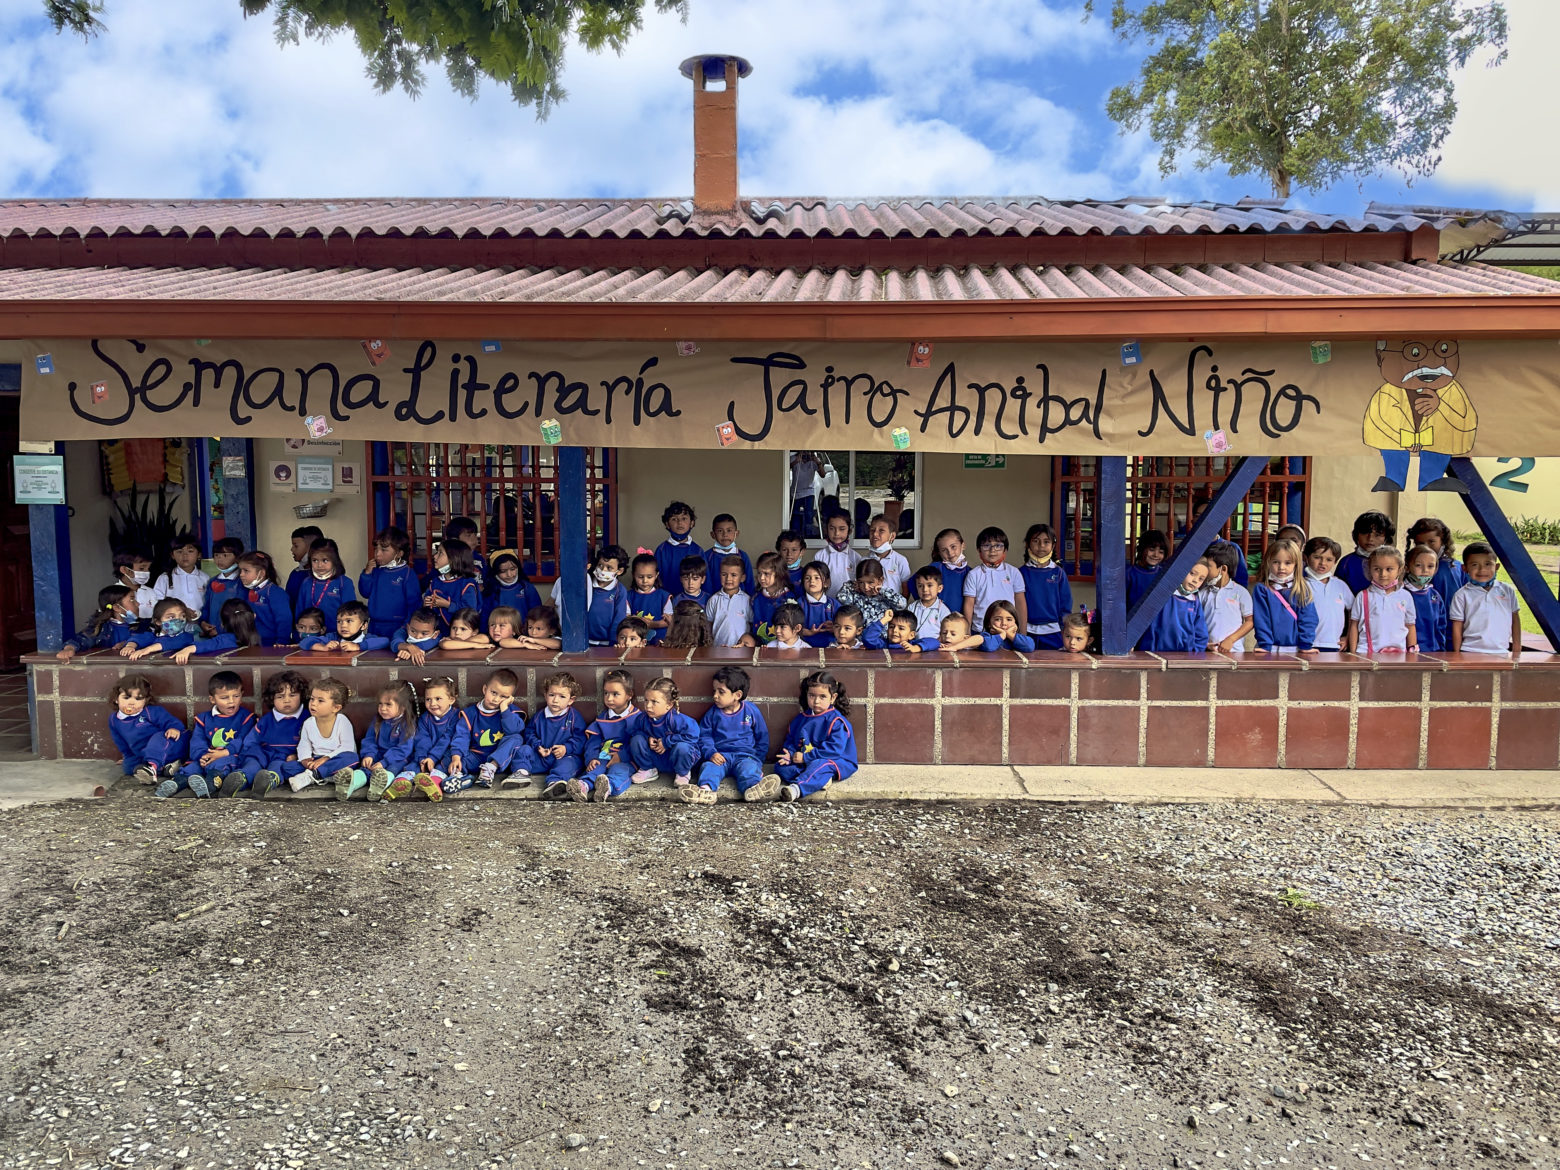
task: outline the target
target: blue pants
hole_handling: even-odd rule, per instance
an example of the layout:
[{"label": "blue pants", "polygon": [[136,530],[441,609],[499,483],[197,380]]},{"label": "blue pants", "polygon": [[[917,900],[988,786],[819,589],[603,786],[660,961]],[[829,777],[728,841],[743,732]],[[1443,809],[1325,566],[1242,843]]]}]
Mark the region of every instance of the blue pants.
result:
[{"label": "blue pants", "polygon": [[[1422,491],[1430,484],[1448,474],[1450,455],[1429,451],[1421,451],[1419,455],[1419,474],[1418,487]],[[1411,454],[1405,450],[1381,450],[1385,476],[1401,487],[1406,487]]]},{"label": "blue pants", "polygon": [[[318,768],[313,770],[309,774],[316,779],[322,781],[327,781],[335,772],[345,768],[349,769],[357,767],[360,757],[356,752],[351,753],[341,753],[331,758]],[[297,770],[301,773],[303,769],[301,767]]]},{"label": "blue pants", "polygon": [[668,752],[655,753],[650,746],[649,737],[642,733],[631,737],[629,754],[636,769],[653,769],[670,772],[676,775],[688,775],[698,761],[697,744],[684,742],[670,744]]},{"label": "blue pants", "polygon": [[784,783],[797,785],[803,798],[823,789],[830,781],[843,781],[856,771],[855,766],[824,758],[816,759],[804,766],[790,764],[777,766],[776,770]]},{"label": "blue pants", "polygon": [[214,792],[221,778],[236,767],[236,762],[229,756],[213,762],[209,767],[202,768],[197,761],[188,762],[177,773],[173,779],[176,784],[176,790],[183,790],[189,787],[189,780],[194,777],[204,777],[208,783],[208,792]]},{"label": "blue pants", "polygon": [[816,537],[820,535],[816,517],[815,496],[806,496],[793,501],[791,510],[790,527],[804,538]]},{"label": "blue pants", "polygon": [[124,775],[130,776],[141,766],[149,762],[155,765],[159,771],[167,764],[183,760],[189,737],[187,730],[177,739],[169,739],[162,733],[149,737],[144,745],[142,755],[134,759],[127,757],[123,760],[122,769]]},{"label": "blue pants", "polygon": [[239,762],[238,769],[244,773],[247,779],[245,787],[251,785],[259,771],[266,770],[275,771],[285,782],[303,771],[302,764],[295,760],[287,760],[282,754],[268,756],[248,755]]},{"label": "blue pants", "polygon": [[762,780],[763,770],[761,761],[751,756],[728,756],[726,763],[722,764],[706,761],[699,768],[697,779],[698,785],[717,792],[723,779],[729,775],[733,778],[740,794]]},{"label": "blue pants", "polygon": [[523,770],[535,776],[545,775],[549,783],[569,779],[579,774],[582,764],[581,758],[566,753],[562,758],[543,757],[538,750],[528,745],[522,745],[512,760],[512,769]]},{"label": "blue pants", "polygon": [[631,779],[633,768],[631,764],[621,761],[614,764],[607,764],[601,761],[594,761],[584,774],[584,778],[587,784],[594,784],[596,778],[604,772],[609,780],[609,797],[617,797],[632,787]]}]

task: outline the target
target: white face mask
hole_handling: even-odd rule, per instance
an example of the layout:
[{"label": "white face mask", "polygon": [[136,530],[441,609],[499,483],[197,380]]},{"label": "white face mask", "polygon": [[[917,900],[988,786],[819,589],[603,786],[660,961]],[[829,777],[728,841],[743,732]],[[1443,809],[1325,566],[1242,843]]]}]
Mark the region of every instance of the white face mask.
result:
[{"label": "white face mask", "polygon": [[616,575],[609,569],[603,567],[595,570],[593,575],[597,584],[605,587],[610,585],[616,580]]},{"label": "white face mask", "polygon": [[1309,568],[1305,571],[1307,577],[1318,582],[1325,583],[1332,579],[1333,573],[1329,572],[1324,575],[1320,574]]},{"label": "white face mask", "polygon": [[712,546],[713,550],[723,554],[730,554],[736,552],[736,546],[735,542],[731,542],[724,544],[717,543]]},{"label": "white face mask", "polygon": [[1268,579],[1271,585],[1290,585],[1293,581],[1294,575],[1292,570],[1286,573],[1281,573],[1275,569],[1269,572]]},{"label": "white face mask", "polygon": [[150,571],[132,571],[132,580],[139,585],[146,585],[150,580]]},{"label": "white face mask", "polygon": [[442,578],[449,578],[453,572],[452,566],[446,565],[438,568],[438,575]]},{"label": "white face mask", "polygon": [[893,539],[891,538],[886,542],[879,545],[875,545],[871,546],[871,551],[875,554],[880,557],[886,556],[893,548]]},{"label": "white face mask", "polygon": [[333,574],[328,571],[324,572],[314,571],[312,574],[315,580],[326,581],[333,579],[334,574]]}]

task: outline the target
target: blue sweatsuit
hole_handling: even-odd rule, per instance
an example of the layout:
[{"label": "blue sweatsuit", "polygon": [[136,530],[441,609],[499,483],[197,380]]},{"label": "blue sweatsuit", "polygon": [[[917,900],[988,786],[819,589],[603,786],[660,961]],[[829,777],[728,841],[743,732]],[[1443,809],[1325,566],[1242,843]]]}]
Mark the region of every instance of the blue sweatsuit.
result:
[{"label": "blue sweatsuit", "polygon": [[102,624],[96,631],[86,628],[73,637],[67,639],[65,644],[73,647],[79,652],[85,652],[97,649],[116,647],[127,641],[134,641],[139,631],[135,624],[113,621],[109,621]]},{"label": "blue sweatsuit", "polygon": [[475,577],[442,577],[435,573],[428,578],[425,588],[426,593],[446,599],[449,603],[447,608],[435,607],[446,631],[453,614],[463,608],[481,609],[481,596],[479,584]]},{"label": "blue sweatsuit", "polygon": [[[1027,632],[1039,648],[1060,650],[1061,646],[1060,620],[1072,610],[1072,595],[1066,570],[1054,560],[1050,565],[1042,567],[1025,564],[1020,569],[1025,588],[1027,612]],[[1130,586],[1132,569],[1129,568],[1129,605],[1131,597]]]},{"label": "blue sweatsuit", "polygon": [[[674,710],[657,720],[642,712],[637,732],[630,739],[630,756],[636,770],[651,769],[670,772],[678,776],[689,776],[699,759],[700,726],[689,716]],[[649,741],[653,738],[662,740],[665,751],[658,753],[654,751]]]},{"label": "blue sweatsuit", "polygon": [[299,774],[305,769],[297,759],[297,749],[304,721],[308,716],[307,710],[301,707],[293,716],[280,716],[272,710],[259,717],[242,747],[239,769],[244,772],[250,785],[259,771],[268,770],[276,772],[284,782]]},{"label": "blue sweatsuit", "polygon": [[[1451,558],[1441,557],[1431,583],[1446,607],[1450,606],[1452,596],[1467,583],[1467,576],[1462,566]],[[1441,648],[1446,650],[1450,644],[1448,640]],[[1421,644],[1420,650],[1428,649]]]},{"label": "blue sweatsuit", "polygon": [[[1159,565],[1152,568],[1131,564],[1126,567],[1126,591],[1127,605],[1129,609],[1140,598],[1151,590],[1163,572],[1166,563],[1162,561]],[[1031,595],[1031,606],[1033,600]]]},{"label": "blue sweatsuit", "polygon": [[1415,602],[1416,618],[1415,630],[1418,648],[1422,652],[1446,651],[1450,649],[1449,622],[1448,607],[1437,590],[1433,578],[1431,584],[1422,588],[1410,585],[1405,586]]},{"label": "blue sweatsuit", "polygon": [[239,592],[236,596],[248,602],[254,612],[257,630],[262,645],[280,645],[293,643],[293,615],[287,595],[283,588],[267,581],[257,588]]},{"label": "blue sweatsuit", "polygon": [[639,728],[643,713],[631,705],[620,715],[615,715],[605,706],[586,730],[583,756],[585,764],[584,778],[587,784],[593,784],[596,778],[604,773],[609,783],[609,795],[615,797],[630,787],[633,768],[629,744]]},{"label": "blue sweatsuit", "polygon": [[[671,595],[667,589],[657,588],[646,593],[630,590],[627,595],[628,609],[629,615],[638,617],[648,622],[667,620],[665,611]],[[666,633],[666,628],[651,628],[649,632],[649,643],[657,643],[663,641]]]},{"label": "blue sweatsuit", "polygon": [[247,600],[247,592],[238,577],[236,566],[229,575],[220,573],[213,577],[208,585],[202,612],[202,622],[221,629],[220,612],[224,602],[231,600]]},{"label": "blue sweatsuit", "polygon": [[[166,764],[185,760],[189,737],[181,722],[159,706],[149,705],[135,716],[126,720],[116,711],[110,715],[109,726],[112,740],[123,756],[122,769],[124,775],[130,775],[143,764],[150,763],[160,769]],[[166,733],[173,728],[182,732],[177,739],[168,739]]]},{"label": "blue sweatsuit", "polygon": [[305,561],[294,568],[290,573],[285,586],[294,614],[307,606],[300,606],[299,601],[300,591],[304,583],[312,577],[312,569],[307,565],[308,557],[306,556]]},{"label": "blue sweatsuit", "polygon": [[506,773],[516,752],[522,746],[525,717],[524,708],[518,704],[496,711],[489,711],[478,701],[459,711],[450,751],[451,763],[457,755],[461,760],[460,789],[472,786],[490,787],[478,775],[480,768],[491,761],[500,774]]},{"label": "blue sweatsuit", "polygon": [[523,619],[530,610],[541,605],[541,596],[533,584],[521,577],[513,585],[502,585],[494,579],[488,579],[482,612],[485,626],[487,618],[495,608],[506,607],[517,609]]},{"label": "blue sweatsuit", "polygon": [[[767,724],[760,709],[745,699],[736,711],[728,714],[712,706],[701,719],[698,751],[701,761],[696,783],[717,792],[723,779],[731,775],[741,793],[761,781],[763,773],[763,761],[769,754],[770,742]],[[709,758],[717,752],[725,757],[725,763],[717,764]]]},{"label": "blue sweatsuit", "polygon": [[[826,594],[822,601],[811,601],[804,592],[796,599],[803,612],[804,628],[812,630],[832,621],[839,607],[839,603],[837,599]],[[805,636],[804,640],[809,646],[822,647],[830,645],[834,640],[831,632],[824,631],[814,634]]]},{"label": "blue sweatsuit", "polygon": [[756,641],[761,645],[767,644],[774,638],[773,615],[782,605],[796,602],[796,595],[789,591],[778,597],[771,597],[760,591],[753,594],[752,603],[753,631]]},{"label": "blue sweatsuit", "polygon": [[785,750],[802,755],[803,764],[779,764],[776,769],[784,783],[797,785],[803,798],[818,791],[832,781],[845,781],[858,769],[857,752],[852,727],[844,715],[832,709],[818,715],[799,713],[790,723],[784,744]]},{"label": "blue sweatsuit", "polygon": [[[203,776],[209,781],[219,780],[230,772],[242,770],[242,755],[245,745],[256,725],[256,718],[252,712],[241,706],[233,716],[222,717],[213,709],[195,716],[190,732],[188,761],[176,777],[179,788],[187,787],[190,777]],[[211,749],[226,750],[229,754],[203,766],[199,759]]]},{"label": "blue sweatsuit", "polygon": [[359,745],[359,759],[372,758],[374,767],[382,767],[393,777],[406,770],[411,764],[417,725],[409,719],[384,720],[376,716]]},{"label": "blue sweatsuit", "polygon": [[412,646],[427,652],[431,652],[437,649],[443,637],[438,633],[423,639],[414,639],[409,636],[406,627],[402,626],[390,636],[388,648],[391,652],[398,653],[403,646]]},{"label": "blue sweatsuit", "polygon": [[[404,626],[413,611],[420,607],[422,594],[416,572],[408,565],[404,563],[394,567],[376,566],[358,577],[358,589],[369,609],[369,631],[375,635],[388,637],[399,627]],[[327,622],[327,629],[333,623]]]},{"label": "blue sweatsuit", "polygon": [[983,643],[981,649],[990,652],[1006,649],[1010,649],[1020,653],[1031,653],[1036,649],[1035,640],[1024,633],[1019,633],[1014,636],[1010,643],[1005,641],[999,635],[992,633],[981,633]]},{"label": "blue sweatsuit", "polygon": [[706,584],[717,592],[721,586],[721,562],[728,555],[740,556],[744,572],[742,590],[752,596],[756,586],[754,571],[749,555],[744,551],[736,549],[729,553],[725,553],[713,548],[704,550],[703,554],[708,570]]},{"label": "blue sweatsuit", "polygon": [[1171,652],[1205,652],[1209,640],[1206,620],[1199,595],[1188,597],[1177,591],[1167,601],[1156,616],[1140,646],[1143,650]]},{"label": "blue sweatsuit", "polygon": [[389,649],[390,643],[388,638],[365,632],[352,639],[342,639],[339,634],[311,635],[304,637],[299,644],[301,649],[308,650],[317,645],[323,645],[335,641],[350,641],[356,644],[358,652],[369,652]]},{"label": "blue sweatsuit", "polygon": [[1256,640],[1259,649],[1272,650],[1276,647],[1294,647],[1299,650],[1310,650],[1314,643],[1317,626],[1317,614],[1313,603],[1296,604],[1290,590],[1279,591],[1267,583],[1260,583],[1253,588],[1253,617]]},{"label": "blue sweatsuit", "polygon": [[[615,644],[617,627],[629,614],[628,590],[619,582],[615,582],[611,587],[604,589],[588,581],[586,593],[587,604],[586,617],[586,631],[589,644],[609,646]],[[561,617],[563,606],[560,599],[559,611]]]},{"label": "blue sweatsuit", "polygon": [[1368,565],[1368,559],[1355,552],[1351,552],[1344,555],[1338,562],[1335,568],[1335,576],[1346,583],[1356,596],[1367,589],[1370,584]]},{"label": "blue sweatsuit", "polygon": [[[544,705],[531,718],[525,727],[522,744],[512,760],[513,768],[538,776],[545,776],[547,783],[566,780],[578,775],[583,765],[581,755],[584,749],[586,728],[584,717],[572,706],[556,717],[551,716]],[[542,750],[560,745],[567,749],[562,757],[542,756]]]},{"label": "blue sweatsuit", "polygon": [[453,708],[437,719],[430,713],[425,711],[419,718],[409,761],[402,775],[411,775],[421,769],[423,760],[430,759],[433,765],[431,772],[442,778],[448,770],[452,745],[459,721],[460,710]]},{"label": "blue sweatsuit", "polygon": [[324,615],[324,629],[335,630],[337,612],[345,602],[356,600],[357,595],[350,578],[344,575],[321,581],[315,578],[311,571],[300,585],[293,601],[295,615],[310,607],[320,608]]},{"label": "blue sweatsuit", "polygon": [[669,589],[672,584],[681,584],[680,568],[682,560],[688,556],[704,556],[704,551],[690,535],[684,543],[676,543],[670,536],[655,549],[655,556],[662,585]]},{"label": "blue sweatsuit", "polygon": [[968,563],[959,567],[950,566],[940,561],[933,561],[930,566],[937,569],[941,578],[939,598],[952,612],[960,612],[962,608],[964,580],[969,570]]}]

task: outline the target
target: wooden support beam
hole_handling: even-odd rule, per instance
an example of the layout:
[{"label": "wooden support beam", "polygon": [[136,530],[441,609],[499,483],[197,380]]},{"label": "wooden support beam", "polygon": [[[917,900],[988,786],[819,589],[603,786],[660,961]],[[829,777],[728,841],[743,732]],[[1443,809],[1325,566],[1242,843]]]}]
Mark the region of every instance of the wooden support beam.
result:
[{"label": "wooden support beam", "polygon": [[1472,459],[1467,457],[1453,457],[1450,466],[1451,472],[1469,488],[1463,502],[1510,576],[1517,590],[1553,647],[1560,649],[1560,603],[1483,479]]},{"label": "wooden support beam", "polygon": [[68,507],[59,505],[31,505],[28,507],[37,648],[40,652],[56,651],[62,648],[65,637],[74,632],[73,603],[73,584]]},{"label": "wooden support beam", "polygon": [[246,550],[255,548],[257,536],[254,515],[253,493],[257,470],[255,464],[252,440],[237,438],[221,438],[219,458],[241,457],[247,474],[241,479],[224,476],[224,535],[242,540]]},{"label": "wooden support beam", "polygon": [[589,554],[586,459],[586,449],[578,446],[562,446],[555,449],[557,464],[557,512],[559,528],[557,578],[553,589],[566,600],[561,608],[562,650],[571,653],[583,652],[587,648],[586,577]]}]

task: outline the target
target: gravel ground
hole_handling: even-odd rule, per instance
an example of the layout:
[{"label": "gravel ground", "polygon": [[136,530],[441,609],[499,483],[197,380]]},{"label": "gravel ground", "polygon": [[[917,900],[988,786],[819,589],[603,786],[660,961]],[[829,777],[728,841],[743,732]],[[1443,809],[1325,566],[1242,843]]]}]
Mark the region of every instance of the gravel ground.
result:
[{"label": "gravel ground", "polygon": [[1127,1167],[1559,1164],[1560,815],[1257,805],[1135,807],[1010,805],[549,806],[486,801],[414,806],[152,802],[133,793],[0,814],[0,995],[0,1165],[178,1167],[487,1166],[746,1167],[1096,1165]]}]

